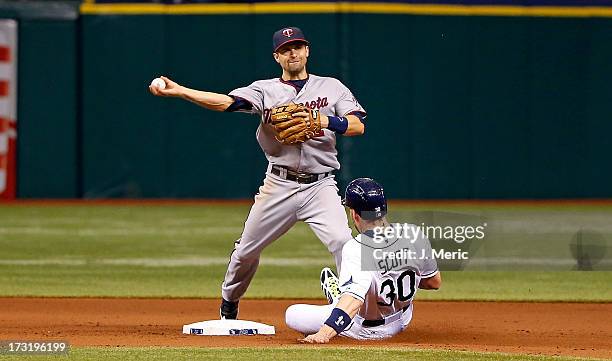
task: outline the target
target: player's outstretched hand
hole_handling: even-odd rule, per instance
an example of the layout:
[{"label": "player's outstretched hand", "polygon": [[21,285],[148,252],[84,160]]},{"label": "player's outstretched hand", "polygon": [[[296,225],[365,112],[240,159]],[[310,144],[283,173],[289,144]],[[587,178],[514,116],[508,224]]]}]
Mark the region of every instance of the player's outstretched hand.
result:
[{"label": "player's outstretched hand", "polygon": [[297,340],[301,343],[320,344],[322,344],[329,343],[330,339],[327,335],[321,334],[319,331],[318,333],[306,336],[305,338]]},{"label": "player's outstretched hand", "polygon": [[173,97],[177,97],[181,95],[182,86],[168,78],[164,76],[159,76],[165,83],[165,87],[166,88],[162,89],[153,85],[149,85],[149,91],[154,95],[158,96]]}]

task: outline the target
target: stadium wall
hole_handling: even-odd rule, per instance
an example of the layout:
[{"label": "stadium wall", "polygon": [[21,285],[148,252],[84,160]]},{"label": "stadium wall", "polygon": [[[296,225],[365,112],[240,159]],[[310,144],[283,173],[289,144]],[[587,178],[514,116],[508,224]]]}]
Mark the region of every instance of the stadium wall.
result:
[{"label": "stadium wall", "polygon": [[482,16],[341,11],[278,14],[255,12],[206,13],[201,10],[176,14],[171,4],[145,14],[134,11],[92,11],[94,4],[77,19],[61,23],[21,24],[20,54],[25,54],[20,63],[19,197],[153,197],[244,198],[253,196],[263,177],[266,162],[255,140],[256,118],[246,115],[209,112],[181,100],[155,98],[146,91],[151,78],[164,73],[181,83],[195,88],[226,92],[260,78],[278,77],[280,71],[271,56],[271,33],[287,24],[301,26],[312,42],[309,72],[341,78],[350,87],[368,112],[365,137],[341,138],[338,147],[343,168],[338,177],[342,184],[353,177],[370,176],[381,181],[393,198],[441,199],[542,198],[612,198],[611,143],[607,134],[612,134],[610,87],[612,79],[612,20],[605,12],[556,16],[497,14]]}]

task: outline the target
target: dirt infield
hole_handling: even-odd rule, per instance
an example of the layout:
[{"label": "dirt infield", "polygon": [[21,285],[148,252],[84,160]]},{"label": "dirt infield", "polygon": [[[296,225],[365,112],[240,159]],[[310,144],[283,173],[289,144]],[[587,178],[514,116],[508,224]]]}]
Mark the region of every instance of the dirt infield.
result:
[{"label": "dirt infield", "polygon": [[[209,337],[181,335],[182,324],[218,318],[218,300],[172,299],[23,298],[0,298],[0,339],[64,339],[76,346],[198,346],[207,347],[272,346],[296,344],[299,334],[288,329],[284,323],[284,309],[299,300],[245,300],[241,302],[240,318],[276,325],[277,336]],[[339,338],[333,340],[332,345],[344,345],[430,347],[460,350],[493,351],[532,354],[565,355],[612,358],[612,304],[573,303],[427,302],[416,302],[413,321],[405,332],[387,341],[363,342]]]}]

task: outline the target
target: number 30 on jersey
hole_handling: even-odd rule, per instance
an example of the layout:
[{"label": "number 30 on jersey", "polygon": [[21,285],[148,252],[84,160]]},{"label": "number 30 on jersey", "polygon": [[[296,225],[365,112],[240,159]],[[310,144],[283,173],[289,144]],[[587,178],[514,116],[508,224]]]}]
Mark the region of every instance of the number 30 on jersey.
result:
[{"label": "number 30 on jersey", "polygon": [[416,290],[416,273],[412,270],[407,270],[402,273],[395,279],[387,279],[381,283],[378,305],[385,306],[391,306],[396,298],[402,302],[410,301],[414,295]]}]

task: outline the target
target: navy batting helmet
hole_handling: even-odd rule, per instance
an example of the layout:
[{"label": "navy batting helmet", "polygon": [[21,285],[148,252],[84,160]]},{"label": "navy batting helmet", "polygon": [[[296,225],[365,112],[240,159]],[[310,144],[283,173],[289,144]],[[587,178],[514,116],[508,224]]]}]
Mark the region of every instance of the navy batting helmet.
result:
[{"label": "navy batting helmet", "polygon": [[387,203],[382,186],[371,178],[357,178],[350,182],[345,191],[345,197],[342,203],[346,206],[356,211],[363,219],[372,220],[380,218],[386,215],[387,211]]}]

